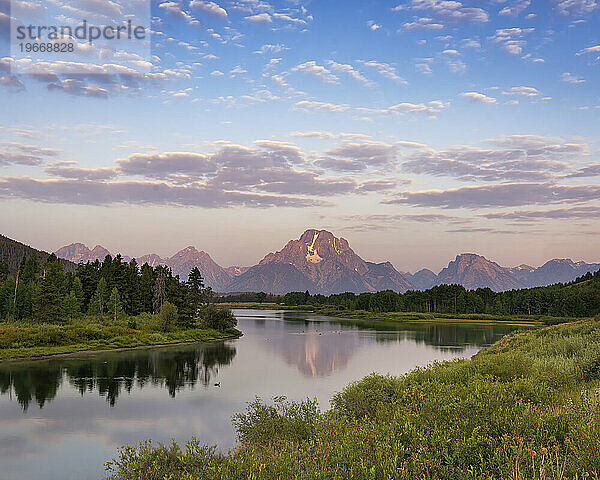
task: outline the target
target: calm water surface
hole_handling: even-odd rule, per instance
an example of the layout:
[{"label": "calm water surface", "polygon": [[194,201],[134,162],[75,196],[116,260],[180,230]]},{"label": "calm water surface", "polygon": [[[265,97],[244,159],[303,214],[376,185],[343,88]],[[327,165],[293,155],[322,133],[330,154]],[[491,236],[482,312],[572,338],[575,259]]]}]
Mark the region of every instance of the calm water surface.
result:
[{"label": "calm water surface", "polygon": [[87,354],[46,360],[0,363],[0,480],[43,479],[47,480],[96,479],[103,477],[105,462],[114,457],[119,446],[151,438],[156,442],[185,441],[193,436],[226,450],[234,444],[235,437],[230,417],[241,410],[256,396],[267,399],[284,394],[290,399],[317,398],[322,408],[327,408],[332,395],[347,384],[372,372],[400,374],[440,359],[467,358],[516,328],[508,326],[428,324],[395,326],[387,324],[345,324],[309,313],[286,311],[235,310],[243,337],[232,341],[120,352]]}]

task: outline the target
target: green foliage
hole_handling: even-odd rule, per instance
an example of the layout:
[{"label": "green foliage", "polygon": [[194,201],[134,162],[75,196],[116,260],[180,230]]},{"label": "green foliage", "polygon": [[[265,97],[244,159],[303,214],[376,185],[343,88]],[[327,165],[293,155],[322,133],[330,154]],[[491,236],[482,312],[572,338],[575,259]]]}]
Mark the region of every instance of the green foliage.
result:
[{"label": "green foliage", "polygon": [[169,302],[165,302],[162,306],[159,316],[162,331],[167,332],[172,330],[177,323],[178,315],[177,307]]},{"label": "green foliage", "polygon": [[223,308],[218,308],[210,303],[202,309],[200,315],[201,323],[207,328],[211,328],[224,333],[227,329],[235,327],[237,324],[237,320],[231,311],[231,310]]},{"label": "green foliage", "polygon": [[76,296],[74,291],[72,290],[63,300],[62,305],[62,315],[70,319],[72,319],[80,314],[81,304]]},{"label": "green foliage", "polygon": [[243,444],[264,445],[283,442],[299,443],[307,440],[314,434],[316,422],[321,416],[316,400],[307,400],[299,403],[293,402],[287,402],[285,397],[274,397],[274,405],[267,405],[257,398],[249,404],[246,412],[237,414],[233,417],[233,423],[236,429],[239,441]]},{"label": "green foliage", "polygon": [[115,322],[122,317],[124,313],[119,292],[117,287],[113,287],[109,299],[107,303],[107,310],[109,314],[114,320]]},{"label": "green foliage", "polygon": [[98,315],[102,316],[106,309],[107,303],[109,298],[107,282],[103,276],[99,281],[95,292],[89,304],[88,313],[92,315]]}]

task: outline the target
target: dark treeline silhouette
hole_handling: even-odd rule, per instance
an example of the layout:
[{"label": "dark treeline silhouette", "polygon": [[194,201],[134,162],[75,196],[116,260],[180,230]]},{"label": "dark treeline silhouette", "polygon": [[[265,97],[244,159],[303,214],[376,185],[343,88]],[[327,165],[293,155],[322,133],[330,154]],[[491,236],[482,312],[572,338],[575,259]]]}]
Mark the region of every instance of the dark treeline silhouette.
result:
[{"label": "dark treeline silhouette", "polygon": [[249,293],[223,296],[218,299],[222,302],[270,302],[292,306],[302,306],[331,307],[350,310],[361,310],[373,312],[409,312],[453,314],[533,315],[559,317],[574,317],[593,316],[600,313],[600,271],[582,276],[570,283],[501,292],[495,292],[488,288],[469,290],[460,285],[439,285],[423,291],[408,291],[402,294],[389,290],[373,293],[356,294],[352,293],[333,294],[328,296],[306,292],[290,292],[283,296],[267,295],[263,293]]},{"label": "dark treeline silhouette", "polygon": [[181,327],[192,322],[202,304],[211,294],[210,289],[205,289],[202,276],[196,267],[191,271],[187,281],[181,281],[178,276],[173,276],[170,268],[163,266],[150,267],[147,263],[140,267],[134,259],[125,263],[119,254],[113,258],[108,254],[102,263],[98,260],[78,265],[74,271],[65,271],[64,264],[52,253],[42,264],[37,257],[24,258],[14,274],[7,264],[0,261],[0,320],[34,320],[48,322],[58,322],[84,314],[102,315],[108,312],[136,315],[144,312],[158,313],[166,301],[176,306]]},{"label": "dark treeline silhouette", "polygon": [[149,385],[164,387],[173,398],[179,390],[186,388],[194,388],[199,382],[205,387],[211,386],[211,380],[218,372],[219,367],[231,363],[236,354],[235,346],[223,343],[170,347],[159,351],[139,350],[129,352],[107,353],[88,358],[72,359],[57,359],[33,362],[0,364],[0,394],[12,394],[25,411],[33,401],[41,408],[48,402],[55,398],[65,380],[83,395],[95,391],[114,407],[120,394],[129,393],[134,386],[142,388]]}]

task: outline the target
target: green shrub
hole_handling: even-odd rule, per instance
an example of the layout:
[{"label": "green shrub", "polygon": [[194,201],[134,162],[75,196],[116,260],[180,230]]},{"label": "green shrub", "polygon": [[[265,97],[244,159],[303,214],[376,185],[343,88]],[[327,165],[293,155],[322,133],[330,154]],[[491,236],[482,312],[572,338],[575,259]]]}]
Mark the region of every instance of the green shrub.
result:
[{"label": "green shrub", "polygon": [[231,310],[223,308],[218,308],[212,304],[204,307],[200,313],[200,320],[202,325],[207,328],[211,328],[220,332],[223,333],[228,329],[237,326],[237,320],[231,311]]},{"label": "green shrub", "polygon": [[286,402],[286,397],[274,397],[274,405],[267,405],[258,398],[250,403],[245,413],[236,414],[233,419],[233,423],[236,429],[238,438],[242,444],[267,444],[283,442],[301,442],[306,440],[314,434],[315,424],[319,418],[320,414],[316,400],[306,400],[300,403],[292,402]]}]

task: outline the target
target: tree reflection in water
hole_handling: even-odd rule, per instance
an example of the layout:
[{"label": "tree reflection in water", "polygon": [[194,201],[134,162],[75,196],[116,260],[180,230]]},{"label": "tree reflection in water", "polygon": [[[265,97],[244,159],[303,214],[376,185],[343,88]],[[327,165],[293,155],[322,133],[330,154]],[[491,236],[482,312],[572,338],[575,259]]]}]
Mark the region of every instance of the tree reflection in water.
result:
[{"label": "tree reflection in water", "polygon": [[105,397],[111,406],[115,406],[118,396],[124,392],[129,394],[134,387],[142,389],[147,385],[159,386],[166,389],[171,397],[184,388],[194,388],[199,382],[205,387],[209,386],[212,378],[218,374],[219,367],[231,363],[236,354],[236,347],[230,342],[218,342],[199,345],[188,345],[121,352],[110,352],[74,357],[22,362],[9,362],[0,364],[0,394],[15,396],[16,400],[22,407],[25,412],[33,401],[41,408],[49,401],[55,398],[63,382],[67,381],[83,395],[97,390],[100,396]]}]

